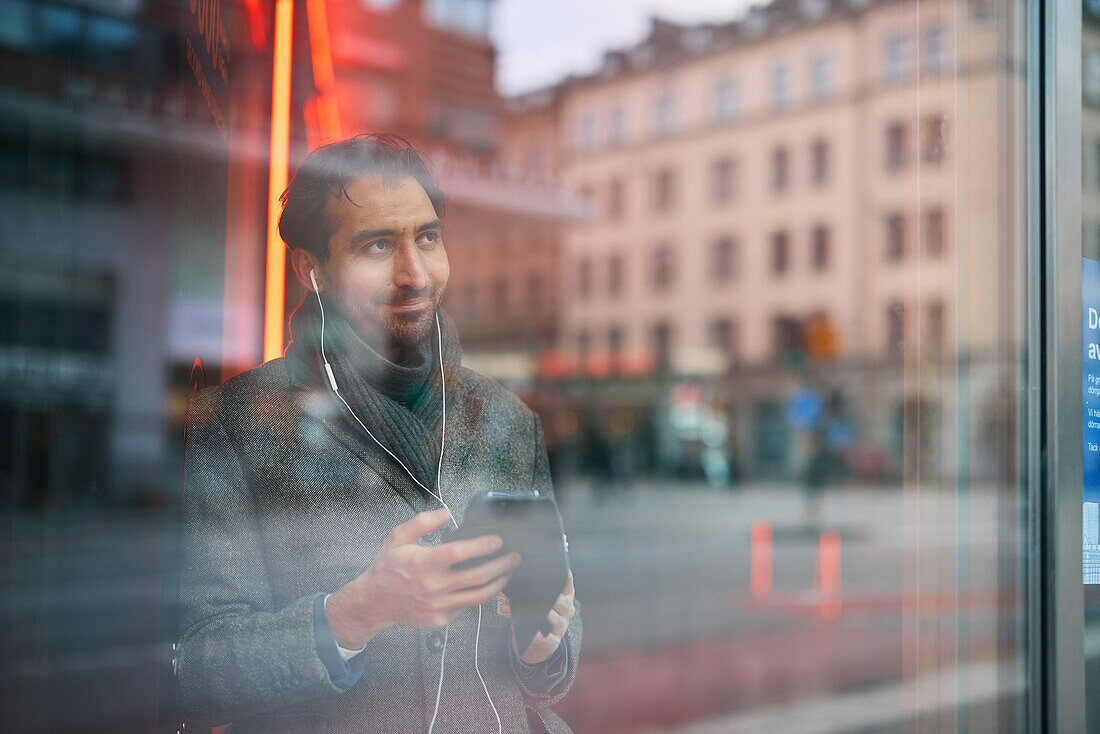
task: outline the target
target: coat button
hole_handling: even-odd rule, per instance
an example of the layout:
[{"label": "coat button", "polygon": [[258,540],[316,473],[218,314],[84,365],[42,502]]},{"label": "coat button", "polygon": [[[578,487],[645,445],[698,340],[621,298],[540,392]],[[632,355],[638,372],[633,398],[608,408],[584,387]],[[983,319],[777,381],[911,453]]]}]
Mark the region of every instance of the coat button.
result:
[{"label": "coat button", "polygon": [[428,649],[434,652],[438,652],[442,650],[444,645],[444,635],[437,630],[434,630],[428,634],[426,642]]}]

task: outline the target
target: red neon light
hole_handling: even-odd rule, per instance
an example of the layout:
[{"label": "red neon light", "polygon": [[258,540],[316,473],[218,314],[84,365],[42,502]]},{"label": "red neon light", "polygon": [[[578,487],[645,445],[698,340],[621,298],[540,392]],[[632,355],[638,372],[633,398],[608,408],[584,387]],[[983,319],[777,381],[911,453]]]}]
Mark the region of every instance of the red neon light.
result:
[{"label": "red neon light", "polygon": [[307,13],[310,41],[314,82],[320,96],[317,112],[322,137],[329,141],[342,137],[335,90],[335,79],[325,0],[307,0]]},{"label": "red neon light", "polygon": [[251,40],[256,49],[262,49],[266,42],[263,23],[262,8],[261,10],[260,0],[244,0],[244,2],[248,17]]},{"label": "red neon light", "polygon": [[276,0],[273,60],[272,106],[270,152],[266,278],[263,357],[266,361],[282,356],[284,337],[285,281],[286,252],[277,229],[280,196],[288,183],[291,66],[292,50],[293,0]]}]

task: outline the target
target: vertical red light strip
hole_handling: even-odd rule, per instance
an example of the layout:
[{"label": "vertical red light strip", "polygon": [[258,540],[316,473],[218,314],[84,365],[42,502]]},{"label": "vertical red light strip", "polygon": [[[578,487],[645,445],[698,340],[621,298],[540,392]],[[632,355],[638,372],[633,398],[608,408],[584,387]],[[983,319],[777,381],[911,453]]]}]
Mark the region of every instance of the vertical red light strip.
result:
[{"label": "vertical red light strip", "polygon": [[341,137],[341,132],[335,92],[335,80],[325,0],[306,0],[314,82],[321,98],[318,108],[318,115],[322,135],[328,143]]},{"label": "vertical red light strip", "polygon": [[277,222],[279,211],[279,198],[288,181],[291,65],[292,57],[293,0],[276,0],[273,58],[272,105],[269,171],[267,250],[263,356],[265,362],[283,355],[286,261],[285,247],[277,231]]},{"label": "vertical red light strip", "polygon": [[245,0],[245,6],[248,16],[251,39],[255,48],[262,49],[266,41],[264,32],[262,12],[260,5],[260,0]]}]

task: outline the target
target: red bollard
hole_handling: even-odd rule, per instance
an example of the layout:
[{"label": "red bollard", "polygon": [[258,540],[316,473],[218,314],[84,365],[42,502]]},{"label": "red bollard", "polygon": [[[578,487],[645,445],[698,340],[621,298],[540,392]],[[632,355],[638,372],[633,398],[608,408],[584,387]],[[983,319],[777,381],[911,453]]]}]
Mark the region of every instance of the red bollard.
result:
[{"label": "red bollard", "polygon": [[841,537],[839,533],[834,531],[823,531],[820,536],[816,575],[817,589],[820,602],[820,613],[822,618],[829,621],[837,619],[840,615],[842,603],[840,599],[841,585]]},{"label": "red bollard", "polygon": [[772,554],[772,525],[764,520],[755,520],[750,527],[750,587],[752,597],[757,600],[764,600],[768,598],[772,590],[773,561]]}]

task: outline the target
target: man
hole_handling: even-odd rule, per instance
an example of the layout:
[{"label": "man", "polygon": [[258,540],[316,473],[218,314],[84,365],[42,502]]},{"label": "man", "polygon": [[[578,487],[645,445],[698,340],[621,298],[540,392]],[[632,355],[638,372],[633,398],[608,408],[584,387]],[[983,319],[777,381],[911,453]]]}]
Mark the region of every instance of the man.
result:
[{"label": "man", "polygon": [[582,635],[571,578],[549,614],[552,633],[538,635],[526,650],[515,649],[506,597],[498,595],[521,560],[515,552],[458,572],[451,565],[496,551],[501,539],[491,536],[447,543],[443,528],[456,524],[472,496],[486,490],[553,492],[539,418],[500,385],[461,367],[461,350],[453,325],[439,307],[450,275],[442,221],[444,199],[419,155],[403,139],[365,134],[312,152],[284,195],[280,228],[294,273],[309,292],[290,319],[292,343],[281,357],[196,396],[189,415],[184,509],[186,554],[181,583],[182,620],[177,663],[178,686],[184,715],[208,726],[232,723],[236,732],[569,732],[567,725],[547,708],[567,693],[576,671]]}]

